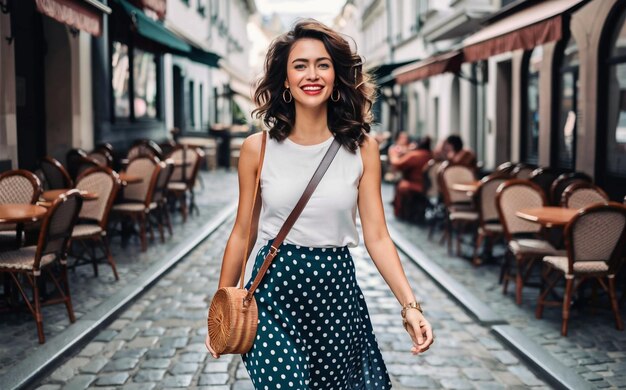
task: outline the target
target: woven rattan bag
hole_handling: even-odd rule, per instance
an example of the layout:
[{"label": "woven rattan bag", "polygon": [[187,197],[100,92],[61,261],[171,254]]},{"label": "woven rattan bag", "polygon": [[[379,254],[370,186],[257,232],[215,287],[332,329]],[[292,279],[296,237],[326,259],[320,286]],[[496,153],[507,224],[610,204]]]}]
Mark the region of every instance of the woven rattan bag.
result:
[{"label": "woven rattan bag", "polygon": [[265,151],[265,147],[267,134],[264,134],[257,172],[253,205],[250,222],[250,228],[243,260],[239,287],[223,287],[217,290],[210,305],[208,316],[208,330],[212,349],[218,354],[242,354],[250,351],[256,335],[258,320],[258,309],[253,293],[266,273],[280,246],[305,206],[336,154],[340,146],[337,140],[332,143],[296,205],[284,223],[273,242],[249,290],[244,289],[244,276],[247,260],[250,254],[252,227],[257,225],[260,212],[259,191],[260,177]]}]

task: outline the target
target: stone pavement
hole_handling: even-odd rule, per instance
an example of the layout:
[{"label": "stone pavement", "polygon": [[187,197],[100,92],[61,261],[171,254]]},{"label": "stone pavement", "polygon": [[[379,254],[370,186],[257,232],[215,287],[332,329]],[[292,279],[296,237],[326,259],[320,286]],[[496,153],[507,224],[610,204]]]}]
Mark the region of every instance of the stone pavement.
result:
[{"label": "stone pavement", "polygon": [[[388,223],[407,238],[429,258],[434,260],[452,276],[478,298],[503,317],[512,325],[543,347],[565,365],[575,370],[594,388],[626,388],[626,331],[616,331],[613,315],[605,299],[600,299],[605,308],[592,311],[589,307],[572,310],[570,319],[568,337],[560,336],[561,316],[560,308],[545,307],[543,319],[537,320],[534,315],[538,293],[538,288],[525,287],[521,307],[514,303],[514,284],[509,286],[509,295],[503,295],[499,281],[500,264],[485,264],[479,267],[473,267],[469,260],[448,255],[446,247],[438,244],[440,233],[435,234],[433,242],[427,240],[427,228],[396,220],[390,203],[393,197],[393,186],[386,184],[383,187],[383,196]],[[471,249],[469,245],[464,245],[464,254],[471,256]],[[500,246],[495,249],[497,254],[503,253],[504,248]],[[626,307],[622,306],[621,314],[626,320]]]},{"label": "stone pavement", "polygon": [[[112,239],[111,248],[117,265],[120,281],[116,282],[109,266],[105,264],[99,265],[99,277],[94,279],[92,266],[83,266],[69,272],[70,286],[75,313],[78,320],[117,291],[128,285],[149,266],[161,258],[170,250],[200,229],[205,223],[237,198],[237,180],[236,171],[218,170],[210,172],[201,171],[202,184],[197,187],[197,202],[201,214],[195,214],[183,224],[179,213],[172,213],[173,237],[166,236],[166,243],[160,244],[157,231],[155,242],[149,243],[148,250],[142,253],[137,239],[131,240],[125,248],[121,248],[119,236]],[[28,311],[16,313],[3,313],[0,317],[0,375],[5,374],[15,363],[25,359],[39,349],[35,322]],[[43,307],[44,331],[48,341],[70,326],[64,304]]]},{"label": "stone pavement", "polygon": [[[215,360],[206,352],[204,344],[207,308],[218,281],[222,252],[233,221],[231,220],[217,230],[132,305],[112,324],[97,335],[93,341],[67,360],[39,384],[37,389],[57,389],[112,388],[133,389],[174,388],[178,387],[220,390],[245,390],[253,387],[239,356],[227,355]],[[396,389],[433,388],[468,389],[504,389],[547,388],[546,384],[535,376],[521,361],[503,347],[488,329],[476,323],[453,301],[407,258],[402,258],[408,276],[416,293],[423,299],[425,310],[434,327],[437,339],[435,344],[425,355],[416,357],[410,354],[410,339],[402,327],[397,302],[372,263],[362,243],[352,251],[359,283],[364,293],[381,350]]]}]

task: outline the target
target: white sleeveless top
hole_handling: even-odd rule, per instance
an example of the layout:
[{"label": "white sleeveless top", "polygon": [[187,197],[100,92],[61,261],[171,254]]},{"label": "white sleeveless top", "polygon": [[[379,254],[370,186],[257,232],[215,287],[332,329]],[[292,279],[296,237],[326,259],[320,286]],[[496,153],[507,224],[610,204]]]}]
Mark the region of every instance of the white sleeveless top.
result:
[{"label": "white sleeveless top", "polygon": [[[354,154],[345,148],[341,147],[298,219],[288,234],[284,242],[290,244],[311,247],[340,247],[345,246],[354,247],[358,245],[359,238],[356,226],[356,216],[359,181],[364,170],[359,149]],[[262,208],[259,237],[263,243],[275,238],[287,217],[292,211],[333,140],[333,136],[318,145],[300,145],[288,139],[280,143],[268,136],[261,176],[261,186]]]}]

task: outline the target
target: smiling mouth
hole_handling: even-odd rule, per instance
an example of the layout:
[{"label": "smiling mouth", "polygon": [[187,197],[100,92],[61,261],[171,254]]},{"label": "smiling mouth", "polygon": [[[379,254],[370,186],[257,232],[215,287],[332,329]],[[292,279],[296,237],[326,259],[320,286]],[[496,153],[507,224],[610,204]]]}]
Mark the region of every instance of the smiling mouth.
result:
[{"label": "smiling mouth", "polygon": [[320,94],[324,87],[320,85],[309,85],[301,87],[302,91],[308,95],[315,95]]}]

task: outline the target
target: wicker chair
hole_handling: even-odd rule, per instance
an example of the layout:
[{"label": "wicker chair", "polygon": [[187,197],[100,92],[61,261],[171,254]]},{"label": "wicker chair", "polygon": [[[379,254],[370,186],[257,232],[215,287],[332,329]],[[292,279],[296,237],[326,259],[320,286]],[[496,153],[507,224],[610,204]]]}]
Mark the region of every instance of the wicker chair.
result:
[{"label": "wicker chair", "polygon": [[511,175],[516,166],[514,163],[510,162],[504,162],[496,167],[494,173],[499,174],[507,175],[507,176]]},{"label": "wicker chair", "polygon": [[97,149],[89,153],[88,157],[94,161],[96,161],[100,166],[112,168],[113,162],[113,157],[111,153],[106,149],[102,148],[103,149]]},{"label": "wicker chair", "polygon": [[156,157],[160,160],[163,156],[161,148],[153,141],[149,140],[136,140],[128,151],[127,156],[128,162],[138,157]]},{"label": "wicker chair", "polygon": [[164,242],[164,236],[163,227],[165,224],[171,237],[173,235],[170,215],[167,200],[168,185],[174,169],[174,164],[172,160],[168,159],[159,163],[161,166],[154,191],[152,201],[156,203],[158,207],[149,215],[153,216],[159,230],[161,242]]},{"label": "wicker chair", "polygon": [[[35,318],[38,333],[39,343],[43,344],[45,340],[41,308],[42,304],[65,303],[70,322],[75,322],[67,276],[66,257],[69,241],[82,204],[82,199],[79,194],[78,190],[71,190],[53,202],[42,224],[37,245],[10,251],[0,251],[0,273],[7,275],[16,287],[28,309]],[[39,291],[42,272],[50,277],[58,292],[60,297],[47,299],[44,303]],[[32,299],[30,299],[20,281],[23,274],[33,290]],[[59,274],[55,276],[51,268],[58,264]]]},{"label": "wicker chair", "polygon": [[77,149],[72,149],[67,152],[66,157],[66,163],[67,171],[72,179],[73,181],[78,175],[78,170],[83,161],[82,160],[87,157],[87,154],[84,150],[76,148]]},{"label": "wicker chair", "polygon": [[[182,163],[182,166],[176,166],[171,176],[170,182],[168,185],[168,192],[179,202],[181,212],[183,216],[183,222],[187,220],[188,209],[190,215],[195,210],[199,212],[195,202],[194,188],[201,163],[204,157],[204,152],[200,149],[182,145],[174,149],[174,150],[168,158],[172,159],[175,163]],[[189,208],[187,205],[187,193],[189,193]]]},{"label": "wicker chair", "polygon": [[[115,279],[119,280],[115,262],[110,251],[108,239],[106,235],[109,214],[120,186],[118,174],[107,167],[95,167],[84,172],[77,180],[76,188],[82,190],[98,194],[98,199],[84,202],[79,215],[80,221],[74,228],[72,235],[72,243],[81,245],[83,250],[80,254],[74,249],[76,245],[72,246],[70,255],[76,259],[72,267],[88,263],[92,264],[95,276],[98,277],[98,261],[106,259],[113,271]],[[101,250],[103,257],[98,257],[97,248]]]},{"label": "wicker chair", "polygon": [[528,179],[542,189],[545,195],[547,201],[550,202],[549,197],[551,193],[551,188],[554,181],[563,172],[559,170],[552,168],[548,168],[542,167],[534,170],[530,175]]},{"label": "wicker chair", "polygon": [[536,168],[536,166],[534,166],[522,163],[517,163],[515,167],[511,173],[511,177],[512,176],[518,179],[529,179],[532,173]]},{"label": "wicker chair", "polygon": [[558,176],[554,181],[550,189],[550,198],[551,204],[556,205],[560,205],[562,195],[566,188],[571,184],[581,182],[592,183],[593,181],[591,177],[581,172],[574,172],[572,173],[565,173]]},{"label": "wicker chair", "polygon": [[[508,281],[515,278],[516,288],[516,304],[522,304],[522,290],[536,262],[545,256],[554,255],[559,252],[546,240],[541,238],[542,229],[541,225],[523,220],[515,215],[516,211],[524,208],[543,207],[547,203],[543,191],[536,185],[526,180],[513,179],[502,183],[497,190],[496,199],[497,210],[503,227],[505,238],[508,244],[507,251],[501,272],[501,280],[503,284],[503,294],[507,294]],[[515,277],[511,276],[512,259],[515,260],[516,270]]]},{"label": "wicker chair", "polygon": [[57,189],[66,189],[73,188],[73,182],[68,172],[59,161],[51,157],[45,156],[40,162],[40,168],[45,178],[46,188],[50,190]]},{"label": "wicker chair", "polygon": [[[581,210],[568,224],[565,229],[566,256],[547,256],[543,258],[544,270],[542,274],[544,285],[537,300],[536,317],[541,319],[543,312],[544,306],[562,306],[562,320],[561,333],[563,337],[567,335],[571,301],[573,294],[586,279],[595,279],[602,288],[608,293],[616,324],[617,330],[623,330],[623,323],[620,316],[615,287],[615,276],[620,266],[626,244],[626,208],[618,203],[611,202],[607,204],[597,204]],[[550,301],[546,299],[555,286],[564,277],[566,284],[562,302]]]},{"label": "wicker chair", "polygon": [[561,197],[561,206],[568,208],[579,209],[598,203],[609,203],[609,196],[599,187],[588,182],[580,181],[581,182],[576,182],[566,187]]},{"label": "wicker chair", "polygon": [[478,188],[474,196],[475,202],[477,206],[479,226],[474,250],[473,261],[474,265],[480,265],[482,262],[478,256],[478,252],[484,240],[488,239],[490,249],[494,240],[503,235],[503,228],[500,222],[495,200],[498,187],[508,179],[501,174],[495,173],[482,179]]},{"label": "wicker chair", "polygon": [[[41,188],[40,181],[35,174],[25,170],[12,170],[0,174],[0,204],[35,204],[41,193]],[[23,224],[16,224],[0,223],[0,240],[3,244],[7,242],[14,246],[19,246],[22,241]]]},{"label": "wicker chair", "polygon": [[157,204],[152,199],[158,176],[161,167],[156,157],[139,157],[132,160],[129,164],[127,171],[130,175],[147,178],[141,182],[127,185],[124,189],[124,195],[123,202],[114,205],[112,209],[114,213],[122,217],[122,225],[124,222],[124,217],[129,217],[133,224],[138,224],[140,229],[139,233],[141,242],[142,252],[147,250],[146,232],[148,225],[148,215],[150,211],[157,208]]},{"label": "wicker chair", "polygon": [[443,195],[444,204],[446,208],[446,220],[444,236],[448,244],[448,251],[451,252],[452,231],[456,231],[457,240],[456,247],[457,255],[460,255],[461,234],[464,233],[469,225],[475,225],[478,221],[478,214],[474,208],[472,199],[466,192],[452,190],[452,185],[456,183],[466,183],[475,181],[474,170],[462,165],[453,165],[448,162],[444,162],[439,169],[438,177],[439,185]]}]

